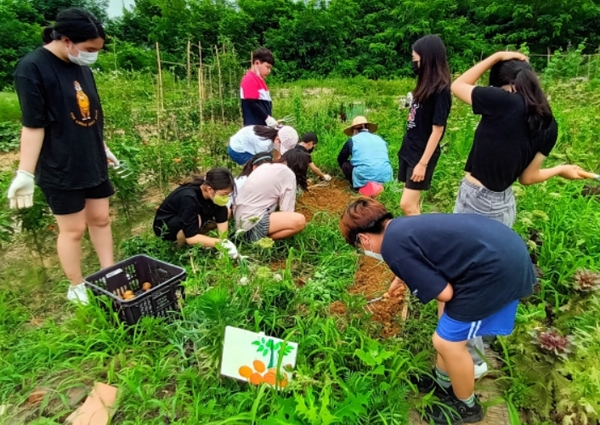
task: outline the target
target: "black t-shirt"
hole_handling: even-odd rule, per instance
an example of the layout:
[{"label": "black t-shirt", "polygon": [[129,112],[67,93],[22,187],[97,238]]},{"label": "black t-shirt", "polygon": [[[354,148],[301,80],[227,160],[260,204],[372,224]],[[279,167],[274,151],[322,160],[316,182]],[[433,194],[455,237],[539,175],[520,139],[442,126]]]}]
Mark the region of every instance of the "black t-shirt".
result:
[{"label": "black t-shirt", "polygon": [[199,234],[200,230],[198,215],[204,223],[214,218],[216,223],[223,223],[228,221],[228,210],[226,206],[221,207],[216,205],[209,199],[205,199],[202,194],[201,190],[198,186],[184,185],[174,190],[163,202],[157,211],[154,222],[154,227],[161,228],[164,224],[171,225],[177,219],[177,229],[182,229],[186,239]]},{"label": "black t-shirt", "polygon": [[14,73],[16,89],[22,112],[22,123],[24,127],[45,129],[43,144],[37,164],[35,174],[39,187],[67,190],[95,187],[108,179],[108,169],[103,140],[104,117],[91,68],[63,61],[45,48],[41,47],[22,58],[18,64]]},{"label": "black t-shirt", "polygon": [[525,102],[521,94],[509,92],[501,88],[493,87],[474,87],[472,94],[472,107],[474,114],[483,115],[475,133],[474,141],[465,166],[465,171],[469,172],[487,188],[493,191],[502,192],[512,185],[529,165],[538,152],[545,156],[549,155],[555,144],[558,136],[558,128],[554,117],[544,136],[534,140],[530,139],[526,118],[526,109]]},{"label": "black t-shirt", "polygon": [[[444,127],[444,134],[447,121],[451,107],[451,97],[450,88],[446,88],[432,95],[421,104],[415,101],[411,104],[408,118],[407,129],[398,155],[412,166],[417,164],[421,158],[425,150],[434,125]],[[433,156],[439,156],[440,152],[439,143]]]},{"label": "black t-shirt", "polygon": [[404,281],[413,294],[423,303],[433,300],[450,284],[455,292],[452,299],[446,303],[446,313],[453,319],[464,322],[481,320],[497,312],[510,303],[531,294],[536,279],[531,261],[525,244],[520,236],[504,224],[478,214],[429,214],[417,216],[398,218],[391,221],[385,231],[381,252],[384,260],[395,274]]},{"label": "black t-shirt", "polygon": [[310,160],[310,163],[313,163],[311,154],[307,148],[300,144],[297,144],[294,149],[297,149],[305,153],[309,156]]}]

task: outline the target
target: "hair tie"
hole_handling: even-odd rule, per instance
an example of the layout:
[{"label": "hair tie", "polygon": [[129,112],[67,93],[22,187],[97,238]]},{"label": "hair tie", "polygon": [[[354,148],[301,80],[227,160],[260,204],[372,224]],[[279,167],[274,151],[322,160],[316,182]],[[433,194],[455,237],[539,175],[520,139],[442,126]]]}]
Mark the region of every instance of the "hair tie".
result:
[{"label": "hair tie", "polygon": [[254,160],[252,163],[255,164],[260,161],[263,160],[267,159],[271,159],[272,161],[272,157],[267,155],[263,156],[262,156]]}]

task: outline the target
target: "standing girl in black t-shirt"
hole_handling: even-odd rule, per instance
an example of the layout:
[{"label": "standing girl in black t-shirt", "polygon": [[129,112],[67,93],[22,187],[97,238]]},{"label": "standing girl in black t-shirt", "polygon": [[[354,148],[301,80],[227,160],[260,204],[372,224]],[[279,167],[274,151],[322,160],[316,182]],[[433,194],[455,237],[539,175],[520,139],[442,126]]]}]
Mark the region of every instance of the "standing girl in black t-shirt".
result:
[{"label": "standing girl in black t-shirt", "polygon": [[66,297],[70,300],[84,304],[88,301],[80,265],[81,251],[81,240],[87,228],[103,269],[114,264],[108,199],[114,192],[108,177],[107,161],[118,166],[118,161],[104,144],[103,135],[104,117],[92,72],[88,66],[93,64],[104,45],[105,33],[99,21],[87,11],[72,8],[59,12],[55,26],[46,28],[43,33],[44,46],[38,48],[21,59],[14,73],[16,89],[22,112],[22,124],[20,162],[17,174],[8,191],[11,208],[31,207],[33,203],[34,179],[42,191],[56,219],[59,230],[57,249],[62,267],[71,284]]},{"label": "standing girl in black t-shirt", "polygon": [[[516,218],[516,207],[511,185],[517,180],[524,185],[539,183],[557,175],[567,179],[580,179],[580,167],[573,165],[562,165],[545,169],[540,167],[555,145],[558,135],[558,128],[547,100],[539,84],[538,78],[523,54],[516,52],[498,52],[463,73],[452,85],[452,91],[458,98],[472,106],[474,113],[483,116],[475,132],[473,144],[465,166],[466,175],[459,190],[455,212],[469,212],[483,214],[512,227]],[[475,82],[490,69],[490,87],[476,87]]]},{"label": "standing girl in black t-shirt", "polygon": [[230,199],[234,192],[235,185],[233,176],[228,168],[218,167],[208,171],[205,176],[196,176],[190,181],[182,185],[169,194],[157,210],[153,224],[153,228],[156,235],[167,241],[176,241],[180,245],[200,245],[208,247],[214,247],[220,243],[227,251],[229,256],[234,259],[238,257],[237,247],[230,241],[204,235],[210,230],[210,222],[215,223],[220,234],[225,234],[228,229],[228,220],[230,213],[228,206]]},{"label": "standing girl in black t-shirt", "polygon": [[440,153],[439,144],[444,134],[447,119],[450,111],[451,103],[450,86],[451,78],[444,44],[438,36],[428,35],[418,40],[413,44],[412,59],[412,67],[417,77],[417,84],[412,93],[413,98],[408,117],[407,130],[401,147],[398,153],[399,165],[398,181],[404,182],[404,189],[400,202],[400,206],[405,215],[420,215],[420,192],[430,188],[431,181]]},{"label": "standing girl in black t-shirt", "polygon": [[[569,179],[579,179],[580,167],[573,165],[563,165],[541,170],[541,165],[555,145],[558,134],[557,125],[547,100],[539,84],[537,76],[523,54],[515,52],[498,52],[463,73],[452,85],[451,90],[458,98],[472,106],[473,113],[483,116],[475,132],[473,144],[465,166],[466,175],[460,186],[454,210],[455,213],[472,213],[481,214],[512,227],[516,219],[516,202],[511,186],[516,180],[525,185],[542,182],[556,175]],[[482,338],[469,341],[468,345],[476,367],[476,378],[488,369],[476,350],[483,352]],[[490,87],[476,87],[475,82],[490,69]]]}]

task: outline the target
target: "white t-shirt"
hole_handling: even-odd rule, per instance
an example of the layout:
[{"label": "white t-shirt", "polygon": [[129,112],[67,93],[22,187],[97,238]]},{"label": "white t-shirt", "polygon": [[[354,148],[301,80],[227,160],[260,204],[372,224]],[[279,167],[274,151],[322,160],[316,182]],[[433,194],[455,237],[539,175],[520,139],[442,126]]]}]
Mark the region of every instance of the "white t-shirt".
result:
[{"label": "white t-shirt", "polygon": [[266,138],[261,138],[254,133],[254,126],[245,126],[230,138],[229,146],[233,151],[241,153],[247,152],[253,155],[260,152],[271,152],[273,149],[273,140]]}]

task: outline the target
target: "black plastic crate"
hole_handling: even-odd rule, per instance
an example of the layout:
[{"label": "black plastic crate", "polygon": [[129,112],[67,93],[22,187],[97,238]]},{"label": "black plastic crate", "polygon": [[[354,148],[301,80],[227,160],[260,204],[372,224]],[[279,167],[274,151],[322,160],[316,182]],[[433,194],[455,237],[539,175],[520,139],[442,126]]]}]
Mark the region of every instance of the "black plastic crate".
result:
[{"label": "black plastic crate", "polygon": [[[105,296],[112,300],[114,308],[121,320],[130,325],[137,323],[142,316],[163,317],[168,317],[179,311],[179,304],[178,300],[184,298],[184,289],[181,283],[186,277],[186,269],[143,255],[137,255],[85,278],[86,285],[97,296]],[[128,290],[134,291],[135,299],[125,300],[121,296]],[[146,282],[150,282],[152,286],[150,290],[146,291],[141,286]]]}]

